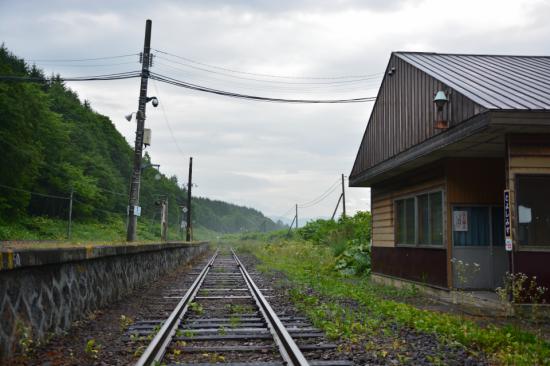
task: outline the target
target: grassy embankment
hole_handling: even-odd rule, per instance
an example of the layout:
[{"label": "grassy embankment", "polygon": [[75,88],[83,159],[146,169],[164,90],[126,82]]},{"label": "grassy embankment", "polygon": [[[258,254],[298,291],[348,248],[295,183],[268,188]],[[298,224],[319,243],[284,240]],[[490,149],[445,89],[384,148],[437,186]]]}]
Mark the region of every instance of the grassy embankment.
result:
[{"label": "grassy embankment", "polygon": [[[420,332],[434,334],[444,343],[464,347],[472,354],[483,352],[492,364],[517,365],[550,365],[550,345],[539,336],[511,326],[496,326],[487,321],[485,326],[464,316],[419,309],[406,300],[418,296],[414,286],[409,290],[398,290],[372,283],[368,278],[369,267],[359,271],[350,269],[364,266],[369,260],[355,258],[356,262],[347,267],[342,265],[343,260],[361,256],[360,251],[352,248],[364,245],[365,238],[345,239],[346,235],[342,228],[347,226],[346,230],[353,232],[347,223],[341,226],[330,224],[332,228],[306,228],[289,240],[280,235],[250,235],[239,243],[240,249],[250,251],[262,261],[261,270],[283,272],[293,285],[292,298],[299,308],[308,314],[318,326],[325,330],[331,337],[344,339],[352,343],[372,337],[373,341],[367,342],[383,358],[388,352],[376,348],[376,335],[382,329],[384,334],[396,334],[395,325],[408,327]],[[328,240],[316,234],[322,231]],[[335,240],[335,245],[330,244],[330,238]],[[431,363],[438,364],[436,356]],[[303,235],[310,240],[302,240]],[[322,222],[316,226],[324,226]],[[352,271],[359,274],[351,275]],[[406,362],[406,356],[401,361]]]},{"label": "grassy embankment", "polygon": [[[70,242],[67,239],[67,221],[63,220],[41,217],[30,217],[20,220],[16,223],[5,223],[0,221],[0,240],[7,241],[40,240],[69,242],[74,243],[88,243],[99,242],[124,243],[126,239],[126,224],[124,218],[112,216],[108,219],[100,221],[91,220],[84,222],[74,222],[72,226],[72,233]],[[141,242],[158,242],[160,239],[160,223],[145,219],[139,220],[138,231],[138,237]],[[215,239],[219,234],[213,231],[198,226],[194,230],[194,240],[206,240]],[[181,235],[175,227],[169,227],[168,234],[169,240],[181,240]]]}]

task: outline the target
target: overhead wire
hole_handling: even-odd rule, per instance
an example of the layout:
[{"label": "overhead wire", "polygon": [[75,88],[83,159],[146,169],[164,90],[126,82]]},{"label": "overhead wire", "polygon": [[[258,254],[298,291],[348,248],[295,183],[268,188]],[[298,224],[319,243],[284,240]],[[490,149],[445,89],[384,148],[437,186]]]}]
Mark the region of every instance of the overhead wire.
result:
[{"label": "overhead wire", "polygon": [[41,66],[42,65],[49,67],[55,66],[60,67],[73,67],[77,68],[82,67],[107,67],[123,65],[134,64],[137,62],[131,61],[127,62],[110,63],[94,64],[69,64],[57,63],[41,62]]},{"label": "overhead wire", "polygon": [[126,196],[128,195],[127,193],[123,193],[110,190],[100,187],[96,187],[99,189],[105,192],[113,194],[122,196]]},{"label": "overhead wire", "polygon": [[187,64],[169,59],[161,56],[157,56],[158,58],[163,60],[195,69],[216,74],[249,81],[264,82],[284,84],[299,85],[333,85],[350,83],[354,83],[371,80],[380,78],[378,74],[372,76],[368,76],[361,78],[339,80],[335,81],[332,78],[331,81],[319,81],[301,82],[281,80],[276,80],[260,79],[256,78],[239,76],[223,72],[215,71]]},{"label": "overhead wire", "polygon": [[68,200],[70,199],[70,197],[66,197],[41,193],[37,192],[30,191],[25,189],[8,186],[9,185],[0,184],[0,187],[16,191],[24,192],[33,195],[51,198],[61,199]]},{"label": "overhead wire", "polygon": [[[183,157],[187,157],[187,156],[180,147],[178,142],[171,127],[170,123],[168,119],[167,114],[163,105],[163,103],[159,103],[164,119],[166,125],[168,129],[172,139],[176,147],[179,152]],[[156,81],[153,78],[153,85],[157,94],[157,98],[159,96],[159,92]]]},{"label": "overhead wire", "polygon": [[338,185],[339,181],[337,179],[326,191],[316,198],[308,202],[304,203],[298,205],[298,208],[308,208],[316,205],[323,201],[333,193],[338,187]]},{"label": "overhead wire", "polygon": [[128,57],[133,56],[138,56],[141,54],[139,53],[130,53],[132,54],[128,54],[109,56],[92,58],[70,59],[27,59],[24,61],[31,62],[76,62],[95,61],[100,60],[115,59]]},{"label": "overhead wire", "polygon": [[310,208],[315,206],[322,202],[330,196],[338,187],[334,187],[332,190],[327,193],[327,195],[320,199],[319,200],[307,205],[298,206],[298,208],[304,209],[306,208]]},{"label": "overhead wire", "polygon": [[329,76],[292,76],[271,74],[263,73],[259,73],[247,72],[213,65],[202,62],[196,61],[192,59],[182,56],[178,55],[154,48],[151,48],[155,51],[167,55],[174,57],[196,64],[220,70],[228,71],[229,72],[250,75],[275,78],[290,79],[305,79],[320,80],[341,79],[360,78],[374,76],[384,74],[382,73],[373,74],[351,75]]},{"label": "overhead wire", "polygon": [[287,215],[295,209],[294,205],[293,207],[292,207],[284,213],[280,215],[276,216],[273,217],[277,218],[287,218]]},{"label": "overhead wire", "polygon": [[301,99],[279,98],[250,95],[227,91],[207,87],[179,80],[159,74],[151,72],[150,74],[150,78],[176,86],[186,88],[192,90],[205,92],[218,95],[242,99],[268,102],[306,104],[332,104],[353,103],[357,103],[374,101],[377,97],[364,97],[345,99]]},{"label": "overhead wire", "polygon": [[59,80],[62,81],[98,81],[117,80],[135,78],[142,76],[140,71],[131,71],[129,72],[125,72],[109,74],[87,76],[65,77],[58,76],[50,77],[31,77],[27,76],[5,75],[0,75],[0,80],[9,81],[16,81],[39,82],[50,82]]},{"label": "overhead wire", "polygon": [[324,85],[298,85],[262,83],[262,81],[254,82],[250,82],[239,80],[227,80],[224,76],[218,77],[215,75],[196,75],[182,68],[165,63],[161,61],[156,61],[156,67],[168,72],[176,71],[179,74],[185,75],[185,77],[190,79],[199,78],[204,79],[205,77],[215,82],[230,83],[232,87],[238,86],[243,89],[251,90],[255,92],[259,90],[263,92],[267,89],[271,92],[275,91],[286,92],[296,92],[302,94],[317,94],[327,92],[331,93],[338,92],[354,92],[359,90],[363,91],[376,88],[381,80],[372,80],[365,82],[356,82],[348,84]]}]

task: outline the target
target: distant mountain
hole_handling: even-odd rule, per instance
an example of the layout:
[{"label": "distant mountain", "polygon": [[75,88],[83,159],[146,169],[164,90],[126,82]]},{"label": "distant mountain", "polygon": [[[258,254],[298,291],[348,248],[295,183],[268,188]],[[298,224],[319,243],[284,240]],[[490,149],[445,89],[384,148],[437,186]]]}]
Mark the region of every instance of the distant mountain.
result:
[{"label": "distant mountain", "polygon": [[[109,118],[94,111],[89,102],[83,101],[58,78],[51,82],[30,82],[0,81],[0,208],[0,219],[7,222],[26,216],[67,217],[69,191],[74,190],[73,216],[75,220],[100,219],[113,215],[126,216],[133,151],[122,135],[118,132]],[[283,227],[254,209],[205,198],[194,198],[192,202],[193,208],[193,220],[195,224],[222,233],[245,231],[274,230]],[[140,195],[140,204],[142,208],[142,220],[158,218],[159,212],[158,201],[162,198],[168,199],[170,225],[177,225],[183,215],[181,206],[186,203],[186,191],[175,176],[169,177],[159,173],[150,165],[150,156],[144,155]],[[30,66],[12,54],[2,45],[0,49],[0,74],[31,77],[40,80],[45,78],[43,72],[34,66]]]}]

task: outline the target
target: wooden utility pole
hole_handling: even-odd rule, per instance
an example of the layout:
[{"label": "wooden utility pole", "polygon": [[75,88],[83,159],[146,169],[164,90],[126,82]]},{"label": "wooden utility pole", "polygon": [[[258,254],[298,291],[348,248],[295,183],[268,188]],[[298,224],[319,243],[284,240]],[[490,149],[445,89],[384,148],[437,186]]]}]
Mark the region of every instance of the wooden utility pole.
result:
[{"label": "wooden utility pole", "polygon": [[128,213],[127,241],[136,241],[137,218],[140,214],[139,199],[142,155],[144,128],[147,97],[147,90],[149,73],[150,59],[150,48],[152,21],[147,19],[146,24],[144,47],[142,57],[142,66],[140,90],[140,94],[138,104],[138,110],[136,114],[137,123],[134,154],[134,164],[130,187]]},{"label": "wooden utility pole", "polygon": [[192,183],[192,167],[193,159],[194,158],[190,157],[189,164],[188,184],[187,191],[188,196],[187,199],[187,218],[186,237],[186,241],[191,241],[192,239],[192,229],[191,224],[192,224],[191,220],[192,216],[191,217],[192,209],[191,211]]},{"label": "wooden utility pole", "polygon": [[346,215],[346,209],[345,192],[345,187],[344,178],[344,174],[341,175],[342,189],[342,196],[343,212],[343,216],[345,219]]}]

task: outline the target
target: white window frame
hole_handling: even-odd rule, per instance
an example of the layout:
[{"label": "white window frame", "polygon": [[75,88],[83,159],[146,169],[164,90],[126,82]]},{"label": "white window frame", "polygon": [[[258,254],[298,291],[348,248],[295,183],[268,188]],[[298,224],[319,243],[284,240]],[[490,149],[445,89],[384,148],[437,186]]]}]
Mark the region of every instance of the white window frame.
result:
[{"label": "white window frame", "polygon": [[[435,248],[446,248],[446,230],[447,232],[446,223],[446,201],[445,192],[443,188],[439,188],[437,189],[427,190],[397,197],[393,201],[393,206],[394,212],[393,216],[394,222],[393,229],[394,227],[394,242],[396,246],[402,247]],[[441,193],[442,201],[441,199],[442,229],[443,230],[442,237],[442,244],[419,244],[418,209],[418,196],[433,194],[434,193]],[[414,198],[414,222],[415,234],[414,243],[397,243],[397,221],[398,219],[397,214],[397,201],[406,200],[411,198]]]}]

